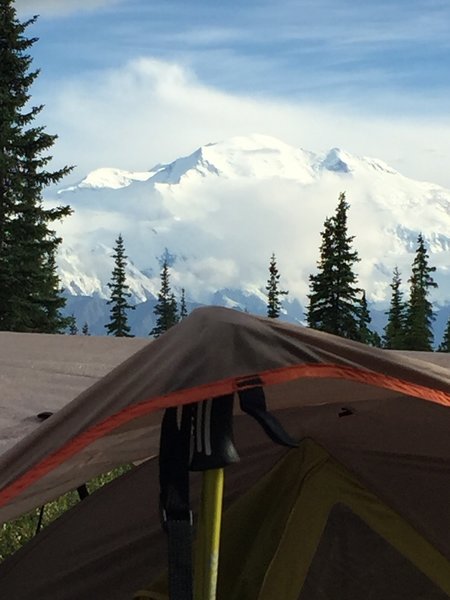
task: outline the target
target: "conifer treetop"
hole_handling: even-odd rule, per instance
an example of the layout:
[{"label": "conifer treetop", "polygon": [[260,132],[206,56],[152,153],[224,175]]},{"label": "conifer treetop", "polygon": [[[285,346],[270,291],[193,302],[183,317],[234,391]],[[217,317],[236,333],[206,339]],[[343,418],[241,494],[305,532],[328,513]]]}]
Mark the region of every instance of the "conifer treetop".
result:
[{"label": "conifer treetop", "polygon": [[389,310],[385,313],[388,317],[382,340],[383,347],[389,349],[405,349],[406,321],[406,313],[407,307],[403,297],[401,286],[402,281],[400,272],[397,266],[394,268],[392,281],[390,285],[392,291]]},{"label": "conifer treetop", "polygon": [[170,286],[170,277],[167,257],[165,257],[163,261],[160,277],[161,279],[161,284],[156,305],[155,306],[153,311],[156,317],[156,323],[149,334],[156,338],[159,337],[179,321],[179,317],[178,313],[176,300]]},{"label": "conifer treetop", "polygon": [[357,285],[357,277],[354,271],[354,265],[360,260],[356,251],[351,248],[354,237],[349,235],[347,229],[347,213],[349,206],[344,193],[340,193],[335,214],[331,217],[326,218],[321,236],[320,257],[317,264],[318,270],[317,274],[310,276],[310,291],[306,317],[310,327],[352,339],[358,340],[360,336],[360,322],[361,314],[360,295],[362,291]]},{"label": "conifer treetop", "polygon": [[69,322],[69,335],[77,335],[78,333],[78,329],[76,319],[74,313],[72,313],[69,318],[68,316]]},{"label": "conifer treetop", "polygon": [[277,318],[280,316],[282,304],[281,300],[281,296],[287,295],[289,291],[280,289],[280,276],[277,265],[275,253],[272,253],[269,265],[269,276],[266,287],[268,293],[267,306],[267,316],[270,318]]},{"label": "conifer treetop", "polygon": [[435,267],[428,264],[429,257],[425,246],[425,242],[422,234],[419,234],[417,242],[417,248],[411,271],[411,275],[409,279],[410,289],[410,294],[406,314],[405,348],[409,350],[431,351],[433,347],[433,338],[432,323],[435,317],[433,311],[433,307],[429,297],[430,290],[437,287],[437,283],[434,280],[431,274],[436,271]]},{"label": "conifer treetop", "polygon": [[131,296],[126,280],[126,273],[127,257],[125,254],[124,242],[121,234],[119,233],[114,250],[113,256],[115,263],[112,273],[111,280],[107,285],[111,291],[110,299],[108,300],[107,304],[111,305],[110,314],[110,322],[105,325],[108,335],[113,335],[116,337],[134,337],[130,332],[131,330],[128,321],[127,310],[135,310],[135,306],[130,304],[128,300]]}]

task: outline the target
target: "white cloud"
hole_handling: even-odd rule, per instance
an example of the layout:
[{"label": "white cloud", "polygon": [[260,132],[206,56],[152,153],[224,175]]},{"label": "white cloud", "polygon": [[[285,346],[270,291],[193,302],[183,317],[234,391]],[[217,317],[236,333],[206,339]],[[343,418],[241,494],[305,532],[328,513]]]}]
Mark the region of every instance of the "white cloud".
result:
[{"label": "white cloud", "polygon": [[55,150],[58,162],[78,165],[77,176],[81,177],[88,171],[101,166],[112,166],[133,170],[150,169],[155,163],[171,161],[183,154],[189,154],[200,145],[232,136],[259,132],[278,137],[290,144],[319,152],[339,145],[352,153],[379,157],[410,177],[434,181],[450,187],[448,160],[450,153],[450,120],[426,119],[419,120],[378,117],[372,118],[349,107],[347,111],[332,105],[310,105],[271,99],[245,97],[222,92],[201,83],[192,72],[180,65],[150,58],[141,58],[119,68],[61,82],[46,104],[43,119],[49,131],[58,133],[60,139]]}]

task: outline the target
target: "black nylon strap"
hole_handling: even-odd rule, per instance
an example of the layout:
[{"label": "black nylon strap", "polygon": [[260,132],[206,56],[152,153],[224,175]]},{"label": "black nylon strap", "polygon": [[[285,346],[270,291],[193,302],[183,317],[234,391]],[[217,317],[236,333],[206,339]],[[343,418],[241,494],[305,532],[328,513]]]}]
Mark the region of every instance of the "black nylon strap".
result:
[{"label": "black nylon strap", "polygon": [[166,525],[166,529],[168,537],[168,558],[169,596],[170,600],[192,600],[193,596],[192,555],[192,526],[190,521],[186,520],[179,521],[168,519]]},{"label": "black nylon strap", "polygon": [[191,424],[191,407],[187,406],[182,408],[182,416],[180,426],[177,421],[177,408],[168,408],[164,415],[161,428],[160,457],[160,503],[163,526],[168,536],[169,584],[169,594],[170,600],[192,600],[193,594],[192,559],[192,514],[190,509],[189,486],[189,471]]},{"label": "black nylon strap", "polygon": [[267,409],[264,391],[262,387],[258,386],[238,391],[241,409],[246,413],[253,417],[261,426],[270,439],[277,444],[289,447],[297,447],[298,443],[293,440],[278,421]]}]

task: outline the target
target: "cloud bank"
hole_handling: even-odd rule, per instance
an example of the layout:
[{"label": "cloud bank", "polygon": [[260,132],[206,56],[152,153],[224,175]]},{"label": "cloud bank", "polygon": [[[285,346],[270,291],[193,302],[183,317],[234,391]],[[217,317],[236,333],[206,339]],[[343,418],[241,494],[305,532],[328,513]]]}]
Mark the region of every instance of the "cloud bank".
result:
[{"label": "cloud bank", "polygon": [[64,80],[54,89],[42,117],[49,131],[58,133],[59,139],[55,151],[59,163],[77,164],[77,169],[72,180],[79,179],[91,170],[104,165],[132,170],[145,170],[160,162],[169,162],[192,151],[201,145],[236,135],[245,135],[257,132],[275,136],[294,146],[320,151],[339,146],[355,154],[379,157],[409,177],[432,181],[450,187],[450,174],[447,167],[450,150],[450,120],[424,118],[420,120],[379,117],[371,119],[334,105],[298,103],[274,98],[258,98],[224,92],[201,82],[193,71],[180,64],[147,57],[129,61],[119,68],[104,70]]}]

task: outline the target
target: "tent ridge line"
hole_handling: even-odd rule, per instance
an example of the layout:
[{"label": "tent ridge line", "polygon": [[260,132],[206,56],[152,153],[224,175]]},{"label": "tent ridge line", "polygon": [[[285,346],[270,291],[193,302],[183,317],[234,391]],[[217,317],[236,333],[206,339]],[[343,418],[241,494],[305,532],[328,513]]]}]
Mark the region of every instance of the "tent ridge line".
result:
[{"label": "tent ridge line", "polygon": [[388,389],[450,407],[450,392],[434,389],[366,369],[336,364],[304,364],[272,369],[255,374],[235,376],[212,383],[208,383],[145,400],[137,404],[126,407],[81,433],[43,459],[0,491],[0,507],[8,504],[34,483],[98,439],[137,417],[147,415],[157,410],[196,402],[217,396],[225,395],[260,385],[272,385],[302,378],[333,378],[354,381]]}]

